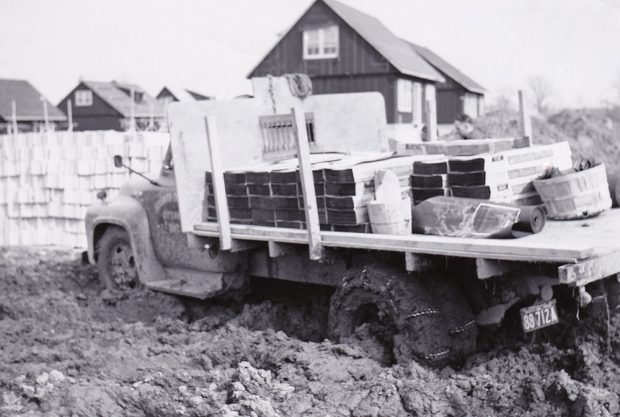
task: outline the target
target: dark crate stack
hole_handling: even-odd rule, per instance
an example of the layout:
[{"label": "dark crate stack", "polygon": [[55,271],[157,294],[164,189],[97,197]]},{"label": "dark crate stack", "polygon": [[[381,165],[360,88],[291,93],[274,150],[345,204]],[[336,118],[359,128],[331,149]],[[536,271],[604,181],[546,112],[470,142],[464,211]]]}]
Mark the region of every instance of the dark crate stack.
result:
[{"label": "dark crate stack", "polygon": [[419,161],[414,163],[411,179],[414,204],[418,204],[426,199],[436,196],[448,196],[480,199],[524,205],[536,205],[542,203],[531,181],[543,173],[545,163],[564,168],[571,166],[570,150],[565,143],[527,148],[518,148],[495,153],[489,153],[466,157],[450,157],[440,161]]},{"label": "dark crate stack", "polygon": [[438,160],[436,161],[417,161],[413,163],[413,173],[411,177],[413,204],[416,205],[429,198],[437,196],[451,196],[450,191],[448,177],[448,160]]},{"label": "dark crate stack", "polygon": [[[224,177],[231,223],[302,229],[306,228],[303,193],[298,170],[273,170],[264,171],[225,172]],[[319,219],[322,230],[371,233],[366,204],[374,199],[374,178],[373,161],[357,165],[355,169],[351,168],[318,169],[313,172]],[[410,195],[410,177],[412,170],[412,162],[403,160],[401,165],[397,164],[387,168],[395,172],[399,178],[403,194]],[[207,221],[217,221],[211,173],[206,172],[205,217]]]}]

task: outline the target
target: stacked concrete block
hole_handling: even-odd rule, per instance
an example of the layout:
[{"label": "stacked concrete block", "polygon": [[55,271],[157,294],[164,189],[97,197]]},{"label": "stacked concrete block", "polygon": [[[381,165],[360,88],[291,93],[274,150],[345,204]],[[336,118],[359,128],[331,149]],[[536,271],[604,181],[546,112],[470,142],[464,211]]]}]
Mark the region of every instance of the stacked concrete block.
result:
[{"label": "stacked concrete block", "polygon": [[155,172],[161,165],[169,140],[168,134],[156,132],[139,133],[107,132],[50,132],[0,136],[0,245],[46,245],[55,244],[84,248],[86,244],[84,217],[88,206],[97,202],[96,193],[104,189],[110,198],[130,176],[127,170],[114,167],[113,156],[117,154],[124,156],[125,163],[141,173]]}]

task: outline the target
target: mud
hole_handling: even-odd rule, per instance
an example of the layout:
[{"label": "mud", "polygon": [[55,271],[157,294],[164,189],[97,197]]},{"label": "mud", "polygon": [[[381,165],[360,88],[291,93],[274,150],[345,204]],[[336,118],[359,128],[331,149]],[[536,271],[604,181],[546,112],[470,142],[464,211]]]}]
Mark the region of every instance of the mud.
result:
[{"label": "mud", "polygon": [[319,306],[326,294],[319,294],[314,301],[248,298],[243,302],[222,302],[199,306],[186,300],[146,291],[123,295],[100,290],[93,267],[80,265],[77,253],[55,249],[0,249],[0,416],[380,416],[606,416],[619,414],[620,364],[620,323],[613,317],[609,329],[609,340],[581,325],[573,333],[574,343],[553,344],[534,341],[519,341],[495,346],[470,358],[462,369],[429,370],[417,364],[384,366],[369,356],[367,349],[345,344],[334,344],[323,339],[325,311]]}]

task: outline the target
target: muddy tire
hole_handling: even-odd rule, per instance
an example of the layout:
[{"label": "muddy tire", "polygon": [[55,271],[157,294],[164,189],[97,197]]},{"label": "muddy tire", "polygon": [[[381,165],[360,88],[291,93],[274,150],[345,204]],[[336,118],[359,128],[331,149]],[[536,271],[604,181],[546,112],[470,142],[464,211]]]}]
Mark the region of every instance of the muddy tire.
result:
[{"label": "muddy tire", "polygon": [[459,363],[463,362],[466,357],[476,352],[478,331],[474,315],[467,299],[464,291],[459,287],[459,283],[455,280],[444,276],[432,276],[427,278],[427,281],[431,281],[427,287],[431,292],[446,320],[446,323],[451,340],[451,347],[450,358],[452,362]]},{"label": "muddy tire", "polygon": [[380,264],[372,264],[349,270],[342,283],[332,297],[330,306],[328,332],[331,339],[339,343],[351,336],[356,330],[369,321],[378,321],[383,327],[391,332],[391,346],[395,360],[400,363],[407,363],[414,360],[429,366],[436,367],[444,366],[448,362],[450,351],[450,339],[444,317],[428,292],[416,278],[400,269]]},{"label": "muddy tire", "polygon": [[133,251],[128,234],[121,227],[109,227],[98,242],[96,246],[98,275],[101,283],[106,289],[114,290],[129,291],[140,286],[137,268]]}]

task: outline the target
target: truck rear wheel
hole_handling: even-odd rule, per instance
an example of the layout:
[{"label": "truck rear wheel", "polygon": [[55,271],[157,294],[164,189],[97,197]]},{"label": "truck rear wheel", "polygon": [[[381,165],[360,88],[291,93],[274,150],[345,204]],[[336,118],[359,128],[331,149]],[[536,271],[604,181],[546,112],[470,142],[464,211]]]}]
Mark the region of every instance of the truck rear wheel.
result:
[{"label": "truck rear wheel", "polygon": [[389,334],[387,342],[392,350],[394,358],[398,363],[407,363],[414,360],[429,366],[438,367],[445,365],[450,357],[450,336],[441,310],[436,307],[431,296],[418,280],[400,269],[380,264],[372,264],[366,266],[349,270],[342,283],[332,297],[329,316],[329,334],[332,339],[339,342],[349,338],[364,324],[370,324],[381,329],[384,335]]},{"label": "truck rear wheel", "polygon": [[119,227],[113,226],[107,229],[96,245],[97,261],[97,265],[100,281],[105,288],[126,291],[136,288],[140,285],[135,257],[131,245],[129,237],[125,230]]},{"label": "truck rear wheel", "polygon": [[452,362],[461,363],[470,355],[476,352],[478,331],[475,318],[464,291],[460,286],[461,282],[448,276],[429,275],[426,281],[427,287],[433,296],[442,312],[446,320],[446,324],[451,340],[451,349],[450,358]]}]

